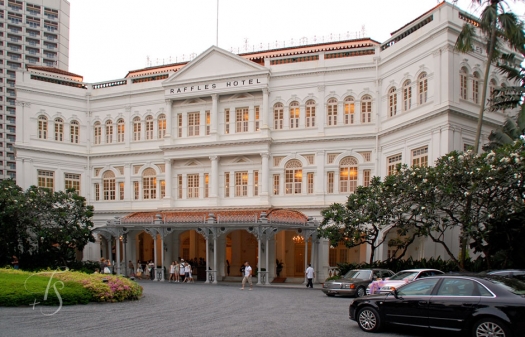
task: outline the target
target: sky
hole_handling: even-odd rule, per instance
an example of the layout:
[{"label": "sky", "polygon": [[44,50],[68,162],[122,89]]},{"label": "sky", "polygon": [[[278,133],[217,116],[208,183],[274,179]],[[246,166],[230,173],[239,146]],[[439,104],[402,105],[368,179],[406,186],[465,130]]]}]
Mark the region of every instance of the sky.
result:
[{"label": "sky", "polygon": [[[319,1],[303,0],[110,0],[69,0],[71,5],[70,16],[70,53],[69,71],[83,76],[85,82],[94,83],[124,78],[129,71],[159,65],[187,61],[216,44],[217,36],[217,1],[219,5],[218,47],[235,53],[279,47],[297,45],[305,37],[309,44],[365,36],[380,42],[386,41],[391,33],[431,9],[438,4],[438,0],[325,0]],[[457,6],[479,17],[479,7],[471,6],[472,0],[458,0]],[[516,4],[510,0],[513,12],[521,16],[525,14],[525,3]]]}]

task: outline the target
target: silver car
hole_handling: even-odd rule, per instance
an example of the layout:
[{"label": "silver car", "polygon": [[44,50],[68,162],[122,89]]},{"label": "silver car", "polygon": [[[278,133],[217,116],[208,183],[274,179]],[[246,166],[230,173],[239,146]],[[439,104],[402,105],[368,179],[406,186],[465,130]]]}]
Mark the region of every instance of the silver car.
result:
[{"label": "silver car", "polygon": [[327,296],[333,296],[337,295],[344,296],[350,296],[361,297],[366,295],[366,288],[372,281],[389,277],[395,275],[392,271],[385,269],[355,269],[348,272],[340,279],[328,281],[324,283],[322,290]]}]

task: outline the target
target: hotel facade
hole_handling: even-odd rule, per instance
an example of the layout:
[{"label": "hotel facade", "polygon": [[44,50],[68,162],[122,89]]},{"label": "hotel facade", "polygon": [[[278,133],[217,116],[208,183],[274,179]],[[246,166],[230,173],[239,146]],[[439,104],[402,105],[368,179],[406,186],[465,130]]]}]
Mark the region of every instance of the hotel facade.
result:
[{"label": "hotel facade", "polygon": [[[305,265],[312,262],[318,282],[328,277],[338,262],[367,262],[368,247],[331,247],[327,239],[317,238],[316,229],[321,219],[320,211],[335,202],[343,202],[359,185],[367,185],[371,177],[391,174],[397,164],[429,165],[446,153],[473,145],[486,59],[482,45],[476,42],[474,53],[460,54],[453,47],[463,24],[475,20],[449,3],[442,3],[396,31],[383,44],[369,38],[299,46],[236,55],[214,46],[188,62],[130,71],[124,79],[93,84],[83,82],[80,76],[48,67],[30,67],[16,75],[18,96],[16,154],[17,183],[24,188],[35,185],[61,190],[75,187],[95,209],[96,243],[87,245],[83,259],[94,260],[104,257],[117,261],[115,268],[123,274],[128,261],[155,260],[158,266],[166,266],[178,258],[206,260],[207,282],[219,282],[226,277],[240,275],[239,268],[245,260],[259,269],[258,283],[267,283],[277,276],[277,261],[284,263],[279,276],[292,280],[304,278]],[[443,249],[423,237],[412,244],[407,254],[414,258],[447,256]],[[482,141],[486,141],[490,131],[503,123],[505,114],[489,111],[484,118]],[[494,69],[489,75],[490,88],[506,84]],[[376,254],[378,260],[386,259],[392,252],[385,243]],[[450,233],[446,240],[458,251],[457,233]],[[398,234],[385,231],[386,242]]]}]

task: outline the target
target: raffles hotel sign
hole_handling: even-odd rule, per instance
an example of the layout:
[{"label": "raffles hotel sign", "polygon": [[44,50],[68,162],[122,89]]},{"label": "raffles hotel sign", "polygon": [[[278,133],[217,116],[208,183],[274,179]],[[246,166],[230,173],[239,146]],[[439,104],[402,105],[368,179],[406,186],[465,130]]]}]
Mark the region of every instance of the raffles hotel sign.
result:
[{"label": "raffles hotel sign", "polygon": [[179,86],[172,88],[166,90],[166,94],[171,96],[175,96],[179,95],[183,96],[186,94],[194,94],[199,93],[204,94],[207,92],[214,93],[218,91],[226,91],[238,89],[248,89],[248,90],[252,87],[256,89],[267,84],[267,77],[261,78],[253,77],[255,78],[247,78],[232,80],[218,82],[218,81],[206,83],[207,82],[203,82],[196,84],[190,84],[182,86]]}]

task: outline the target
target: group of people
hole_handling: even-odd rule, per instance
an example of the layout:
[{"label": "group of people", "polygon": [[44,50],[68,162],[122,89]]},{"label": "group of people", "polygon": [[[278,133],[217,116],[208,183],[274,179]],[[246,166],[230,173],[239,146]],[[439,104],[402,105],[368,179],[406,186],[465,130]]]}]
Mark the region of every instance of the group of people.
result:
[{"label": "group of people", "polygon": [[111,274],[111,262],[108,260],[110,259],[102,258],[100,260],[100,269],[95,270],[95,273],[98,273]]},{"label": "group of people", "polygon": [[192,266],[187,262],[183,260],[185,259],[180,259],[180,263],[174,260],[170,266],[170,271],[169,282],[182,283],[194,283],[193,273],[192,270]]},{"label": "group of people", "polygon": [[128,267],[130,275],[131,278],[131,276],[144,279],[150,278],[148,279],[154,280],[155,276],[155,265],[153,261],[152,260],[148,261],[144,261],[138,260],[136,270],[131,260],[128,263]]}]

